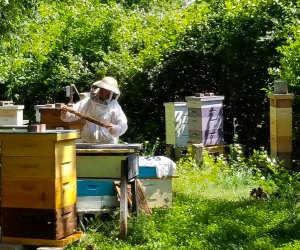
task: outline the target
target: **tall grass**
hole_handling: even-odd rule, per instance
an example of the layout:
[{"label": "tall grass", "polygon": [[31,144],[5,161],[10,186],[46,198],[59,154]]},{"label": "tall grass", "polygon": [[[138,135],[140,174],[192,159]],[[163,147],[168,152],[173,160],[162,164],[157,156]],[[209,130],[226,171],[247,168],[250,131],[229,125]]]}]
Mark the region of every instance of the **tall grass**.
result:
[{"label": "tall grass", "polygon": [[[177,162],[177,172],[179,178],[173,179],[173,208],[164,208],[154,209],[152,215],[140,214],[136,217],[129,217],[128,228],[128,238],[124,241],[118,239],[118,210],[114,215],[112,219],[107,221],[96,221],[90,225],[85,238],[79,243],[71,245],[66,249],[165,249],[286,249],[300,249],[300,212],[298,175],[286,171],[276,162],[269,158],[264,150],[256,151],[247,160],[243,157],[238,148],[227,158],[221,156],[217,158],[204,154],[202,164],[198,166],[189,155]],[[250,196],[250,191],[259,186],[268,192],[268,199],[257,199]]]}]

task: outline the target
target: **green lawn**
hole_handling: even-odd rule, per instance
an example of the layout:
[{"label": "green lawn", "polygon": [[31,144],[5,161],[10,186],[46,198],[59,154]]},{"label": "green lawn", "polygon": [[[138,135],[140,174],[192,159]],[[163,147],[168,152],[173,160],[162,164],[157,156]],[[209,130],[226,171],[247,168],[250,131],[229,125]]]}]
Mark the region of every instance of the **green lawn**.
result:
[{"label": "green lawn", "polygon": [[[229,162],[223,159],[216,162],[212,159],[208,159],[204,165],[200,167],[195,165],[189,160],[177,162],[177,172],[179,178],[173,179],[173,208],[165,208],[155,209],[152,215],[145,215],[141,214],[137,217],[130,217],[128,227],[128,237],[126,241],[118,240],[118,210],[112,220],[102,221],[94,220],[89,226],[86,236],[81,243],[72,245],[67,249],[197,249],[300,249],[300,204],[297,189],[298,185],[293,183],[294,177],[287,177],[283,174],[276,176],[277,180],[269,174],[267,178],[253,173],[253,169],[256,165],[251,161],[252,167],[246,166],[244,158]],[[267,199],[256,199],[250,196],[250,190],[262,185],[269,194]],[[280,177],[283,181],[287,179],[286,183],[279,181]]]}]

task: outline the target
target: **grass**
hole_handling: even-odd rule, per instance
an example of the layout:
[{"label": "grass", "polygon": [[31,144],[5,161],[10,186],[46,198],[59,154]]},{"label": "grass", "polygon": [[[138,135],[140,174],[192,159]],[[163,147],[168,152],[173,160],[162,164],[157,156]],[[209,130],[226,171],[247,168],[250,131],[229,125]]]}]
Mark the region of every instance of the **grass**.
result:
[{"label": "grass", "polygon": [[[102,221],[95,220],[90,224],[85,238],[80,242],[67,247],[67,249],[162,249],[166,250],[179,249],[258,249],[262,250],[267,249],[300,249],[300,207],[297,181],[293,182],[293,178],[282,174],[277,180],[269,176],[263,179],[261,175],[253,174],[254,165],[250,168],[245,166],[246,159],[236,160],[229,162],[222,159],[217,161],[207,157],[206,162],[200,169],[189,158],[177,163],[179,178],[173,179],[173,208],[155,208],[151,216],[142,214],[136,217],[130,217],[128,223],[128,237],[126,241],[118,239],[118,222],[119,215],[117,210],[112,220]],[[249,194],[252,188],[263,186],[265,190],[269,190],[269,199],[252,199]]]}]

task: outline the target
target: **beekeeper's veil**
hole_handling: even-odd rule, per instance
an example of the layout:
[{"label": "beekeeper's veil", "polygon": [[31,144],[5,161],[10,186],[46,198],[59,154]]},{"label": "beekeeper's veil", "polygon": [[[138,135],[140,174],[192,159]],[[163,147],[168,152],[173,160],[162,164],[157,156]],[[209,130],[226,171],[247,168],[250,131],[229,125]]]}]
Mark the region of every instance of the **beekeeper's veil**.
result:
[{"label": "beekeeper's veil", "polygon": [[[120,94],[120,89],[119,91],[118,83],[116,79],[112,77],[104,77],[103,79],[92,84],[90,94],[91,99],[95,102],[103,105],[107,105],[112,101],[110,100],[115,99],[117,100]],[[100,100],[99,95],[100,88],[103,88],[108,90],[111,92],[110,96],[107,100],[103,100],[105,101]]]}]

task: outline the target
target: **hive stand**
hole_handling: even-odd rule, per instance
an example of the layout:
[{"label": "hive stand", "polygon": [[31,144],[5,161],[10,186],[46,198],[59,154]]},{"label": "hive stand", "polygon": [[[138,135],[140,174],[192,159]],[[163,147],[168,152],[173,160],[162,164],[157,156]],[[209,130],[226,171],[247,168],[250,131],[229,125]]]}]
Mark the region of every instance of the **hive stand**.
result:
[{"label": "hive stand", "polygon": [[77,176],[80,180],[89,179],[114,179],[120,181],[120,188],[121,192],[120,197],[120,238],[125,239],[127,236],[127,228],[128,206],[128,189],[127,185],[130,181],[132,193],[133,212],[138,212],[137,182],[136,178],[138,175],[138,151],[142,148],[142,144],[106,144],[84,143],[76,143],[76,154]]}]

